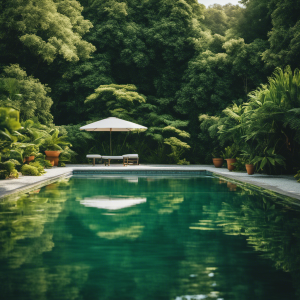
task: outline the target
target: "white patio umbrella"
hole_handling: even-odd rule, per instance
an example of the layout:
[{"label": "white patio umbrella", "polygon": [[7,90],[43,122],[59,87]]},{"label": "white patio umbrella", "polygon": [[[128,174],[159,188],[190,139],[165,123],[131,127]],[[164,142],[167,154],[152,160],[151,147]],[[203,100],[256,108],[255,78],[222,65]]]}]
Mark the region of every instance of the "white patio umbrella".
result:
[{"label": "white patio umbrella", "polygon": [[110,133],[110,155],[112,155],[111,136],[111,132],[114,131],[131,131],[137,129],[147,129],[147,127],[131,122],[127,121],[114,117],[110,117],[105,119],[80,127],[80,130],[93,131],[109,131]]}]

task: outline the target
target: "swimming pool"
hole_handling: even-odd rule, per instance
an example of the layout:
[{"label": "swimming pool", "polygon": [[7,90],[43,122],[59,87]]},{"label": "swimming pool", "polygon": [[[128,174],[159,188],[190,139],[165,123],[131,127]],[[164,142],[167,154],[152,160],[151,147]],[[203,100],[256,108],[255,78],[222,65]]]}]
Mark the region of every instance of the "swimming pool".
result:
[{"label": "swimming pool", "polygon": [[229,300],[254,300],[298,299],[300,293],[299,284],[300,214],[287,204],[282,205],[269,197],[210,176],[167,175],[163,176],[132,175],[75,176],[44,187],[11,201],[1,202],[0,210],[0,299],[51,299],[168,300],[220,299]]}]

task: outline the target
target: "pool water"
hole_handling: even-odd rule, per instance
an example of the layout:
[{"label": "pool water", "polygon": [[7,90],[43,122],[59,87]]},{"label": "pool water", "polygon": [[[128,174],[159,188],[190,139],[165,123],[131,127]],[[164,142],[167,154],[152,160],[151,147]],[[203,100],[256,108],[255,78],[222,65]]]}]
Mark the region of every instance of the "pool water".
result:
[{"label": "pool water", "polygon": [[75,176],[50,185],[14,200],[0,203],[0,299],[11,300],[85,299],[100,300],[194,300],[203,299],[230,300],[277,300],[300,299],[300,213],[287,204],[281,205],[277,199],[268,197],[213,177],[197,176],[131,176]]}]

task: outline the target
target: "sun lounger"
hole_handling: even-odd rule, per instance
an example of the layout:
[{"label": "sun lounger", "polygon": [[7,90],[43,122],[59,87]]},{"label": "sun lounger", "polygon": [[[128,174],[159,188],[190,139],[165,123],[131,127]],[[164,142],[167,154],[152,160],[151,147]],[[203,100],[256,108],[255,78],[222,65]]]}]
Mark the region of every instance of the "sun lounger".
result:
[{"label": "sun lounger", "polygon": [[133,164],[139,165],[139,158],[138,154],[127,154],[123,155],[123,165],[126,166],[130,164],[135,165]]},{"label": "sun lounger", "polygon": [[123,160],[124,162],[123,156],[102,156],[102,158],[105,162],[105,167],[108,162],[108,166],[110,166],[110,161],[113,160]]},{"label": "sun lounger", "polygon": [[102,156],[98,154],[89,154],[85,156],[89,159],[90,158],[94,159],[93,160],[93,164],[95,167],[95,159],[101,159],[102,161]]},{"label": "sun lounger", "polygon": [[110,161],[113,160],[123,160],[123,166],[126,166],[130,164],[139,164],[139,159],[138,154],[126,154],[122,156],[104,156],[100,157],[104,160],[105,163],[105,167],[106,165],[110,166]]}]

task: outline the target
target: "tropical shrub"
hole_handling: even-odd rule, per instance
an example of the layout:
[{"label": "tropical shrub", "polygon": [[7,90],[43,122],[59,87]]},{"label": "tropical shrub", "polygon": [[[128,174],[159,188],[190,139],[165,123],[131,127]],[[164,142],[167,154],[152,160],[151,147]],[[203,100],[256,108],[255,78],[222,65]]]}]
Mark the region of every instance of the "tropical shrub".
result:
[{"label": "tropical shrub", "polygon": [[10,132],[12,132],[19,129],[21,126],[21,124],[19,122],[19,113],[17,110],[10,108],[4,107],[0,107],[0,130],[2,131],[7,130]]},{"label": "tropical shrub", "polygon": [[9,152],[17,141],[18,139],[16,135],[14,134],[16,130],[20,128],[22,126],[19,122],[19,112],[14,109],[10,108],[0,107],[0,155],[3,156],[7,156]]},{"label": "tropical shrub", "polygon": [[47,135],[49,130],[51,130],[51,127],[43,125],[36,121],[30,120],[30,119],[23,122],[21,122],[22,128],[17,131],[21,134],[19,137],[19,141],[23,143],[27,143],[31,145],[36,145],[34,146],[38,147],[43,143],[44,139]]},{"label": "tropical shrub", "polygon": [[77,155],[77,153],[69,148],[68,146],[65,146],[62,151],[59,157],[59,166],[62,166],[63,163],[65,165],[66,162],[70,162],[74,159],[72,158]]},{"label": "tropical shrub", "polygon": [[6,162],[12,162],[15,166],[16,167],[21,165],[17,160],[13,159],[10,159]]},{"label": "tropical shrub", "polygon": [[271,173],[276,174],[277,172],[277,166],[281,166],[285,167],[285,159],[283,156],[279,155],[274,152],[274,149],[269,149],[264,151],[261,155],[255,157],[252,161],[253,164],[257,166],[258,171],[264,171],[268,173]]},{"label": "tropical shrub", "polygon": [[235,144],[234,144],[230,146],[227,146],[224,150],[223,154],[222,152],[222,157],[225,159],[236,158],[238,154],[239,150],[238,146]]},{"label": "tropical shrub", "polygon": [[188,161],[184,158],[184,159],[178,161],[177,164],[180,165],[190,165],[190,162]]},{"label": "tropical shrub", "polygon": [[0,179],[13,178],[18,178],[19,175],[18,172],[15,167],[15,163],[11,161],[7,161],[3,163],[0,163],[0,169],[1,173],[0,175]]},{"label": "tropical shrub", "polygon": [[68,140],[72,145],[72,147],[76,152],[77,153],[81,154],[76,156],[71,156],[71,161],[69,162],[76,163],[86,163],[86,154],[91,153],[107,153],[105,152],[100,152],[100,149],[94,149],[92,148],[97,148],[99,142],[97,138],[99,134],[99,133],[95,132],[91,133],[86,131],[81,131],[79,128],[85,124],[80,124],[76,125],[71,125],[61,126],[60,129],[63,133],[63,134],[68,136]]},{"label": "tropical shrub", "polygon": [[38,172],[41,174],[47,173],[44,171],[44,167],[37,161],[33,162],[31,162],[30,161],[29,166],[33,166],[33,167],[37,168]]},{"label": "tropical shrub", "polygon": [[19,176],[19,172],[15,169],[13,169],[11,173],[9,175],[10,178],[18,178]]},{"label": "tropical shrub", "polygon": [[243,158],[238,157],[237,156],[236,161],[235,163],[231,163],[231,166],[232,164],[235,168],[234,171],[245,171],[245,159]]},{"label": "tropical shrub", "polygon": [[[274,73],[269,79],[269,84],[259,88],[249,94],[249,101],[241,105],[234,104],[223,110],[223,114],[219,118],[210,117],[211,126],[208,127],[211,138],[217,137],[221,146],[229,143],[237,145],[241,150],[241,154],[245,156],[245,152],[247,152],[247,161],[254,163],[259,171],[271,174],[277,174],[285,171],[292,172],[295,167],[300,167],[300,71],[296,69],[293,74],[289,66],[284,70],[277,68]],[[203,114],[200,118],[204,119]],[[226,146],[225,151],[229,150]]]},{"label": "tropical shrub", "polygon": [[25,165],[27,164],[23,165],[21,169],[21,173],[24,175],[33,176],[40,176],[41,174],[38,169],[37,167],[30,165]]},{"label": "tropical shrub", "polygon": [[283,70],[279,68],[276,69],[272,77],[269,78],[269,84],[261,87],[249,94],[250,99],[249,102],[244,104],[245,106],[243,127],[245,131],[244,140],[254,145],[258,157],[255,162],[261,161],[260,170],[265,164],[269,165],[271,172],[278,171],[283,171],[284,164],[283,161],[285,158],[287,170],[291,172],[295,166],[299,165],[300,145],[300,74],[298,68],[293,72],[289,66]]},{"label": "tropical shrub", "polygon": [[0,180],[7,179],[9,176],[9,174],[7,170],[0,170]]},{"label": "tropical shrub", "polygon": [[24,148],[23,157],[36,156],[38,152],[38,147],[36,145],[30,144],[28,144],[24,146]]},{"label": "tropical shrub", "polygon": [[50,161],[45,159],[44,162],[44,167],[47,169],[51,169],[52,167],[52,165]]},{"label": "tropical shrub", "polygon": [[42,144],[41,147],[42,149],[52,151],[57,151],[55,150],[61,151],[63,150],[65,146],[69,146],[71,144],[70,143],[67,139],[69,138],[65,135],[60,135],[59,129],[55,128],[50,131],[44,139]]},{"label": "tropical shrub", "polygon": [[[241,126],[243,109],[242,105],[239,105],[234,103],[234,104],[230,106],[223,110],[221,116],[209,116],[205,114],[199,116],[200,126],[201,131],[202,131],[201,135],[205,137],[205,132],[208,132],[210,139],[206,141],[211,144],[212,152],[211,154],[216,158],[218,157],[222,157],[225,159],[230,158],[234,158],[237,156],[239,149],[239,145],[245,143],[242,138],[244,134]],[[208,157],[211,155],[207,153]]]},{"label": "tropical shrub", "polygon": [[42,154],[39,154],[39,157],[35,159],[35,162],[37,162],[42,166],[47,169],[51,169],[52,167],[52,163],[51,165],[50,161],[45,159],[46,156]]},{"label": "tropical shrub", "polygon": [[170,137],[172,138],[165,139],[164,143],[170,146],[171,148],[171,153],[167,155],[172,159],[172,162],[174,162],[177,164],[184,164],[181,162],[185,162],[185,164],[190,164],[184,159],[185,160],[181,160],[181,157],[185,150],[190,149],[190,146],[186,143],[180,140],[175,137]]},{"label": "tropical shrub", "polygon": [[0,169],[2,169],[3,171],[3,169],[7,170],[9,174],[15,169],[15,167],[14,163],[10,161],[7,161],[3,163],[0,163]]},{"label": "tropical shrub", "polygon": [[217,126],[217,130],[218,138],[222,146],[223,145],[230,145],[234,144],[239,145],[243,142],[244,130],[242,125],[244,120],[243,115],[244,109],[243,105],[234,104],[230,106],[223,110],[222,115],[219,119]]},{"label": "tropical shrub", "polygon": [[12,65],[4,67],[4,78],[0,80],[4,97],[0,97],[0,105],[17,109],[20,113],[20,119],[23,121],[27,120],[31,118],[36,118],[44,124],[50,125],[52,123],[53,117],[50,112],[50,108],[53,102],[51,98],[47,95],[51,90],[48,86],[43,84],[37,79],[32,76],[27,76],[27,74],[18,64],[12,64]]}]

